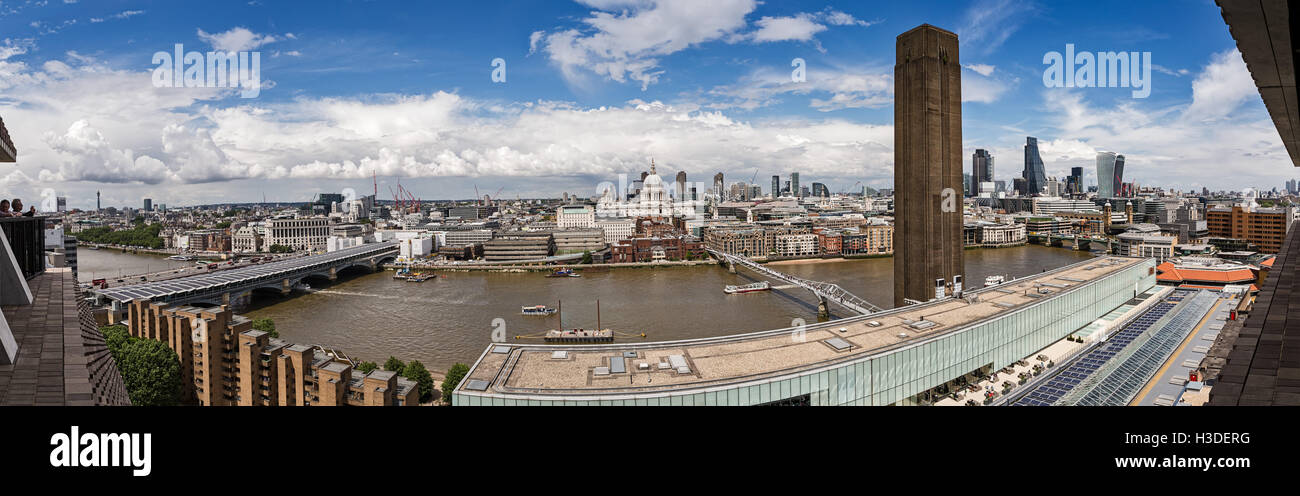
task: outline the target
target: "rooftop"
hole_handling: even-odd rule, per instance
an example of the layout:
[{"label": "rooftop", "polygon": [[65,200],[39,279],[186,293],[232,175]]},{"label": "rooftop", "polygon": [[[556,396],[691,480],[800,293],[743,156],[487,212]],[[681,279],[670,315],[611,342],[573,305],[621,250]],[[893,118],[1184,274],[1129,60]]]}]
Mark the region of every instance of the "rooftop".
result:
[{"label": "rooftop", "polygon": [[464,384],[474,380],[487,381],[493,395],[563,395],[641,393],[709,387],[811,370],[892,350],[966,328],[971,325],[1030,304],[1039,303],[1142,261],[1135,258],[1101,257],[993,287],[966,292],[980,296],[976,302],[952,298],[808,326],[801,337],[793,327],[731,336],[651,343],[596,345],[510,345],[508,353],[485,352],[467,376]]}]

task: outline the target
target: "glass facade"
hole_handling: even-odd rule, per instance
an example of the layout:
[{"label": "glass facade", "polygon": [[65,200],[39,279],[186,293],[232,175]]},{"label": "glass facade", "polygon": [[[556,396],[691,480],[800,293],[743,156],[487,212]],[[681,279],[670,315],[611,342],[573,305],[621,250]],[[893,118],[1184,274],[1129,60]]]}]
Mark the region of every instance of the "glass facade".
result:
[{"label": "glass facade", "polygon": [[995,370],[1007,366],[1071,334],[1155,285],[1155,260],[1147,259],[1095,281],[1032,305],[1007,311],[956,332],[909,344],[901,348],[883,351],[852,361],[754,382],[698,388],[699,390],[620,395],[569,397],[550,395],[503,397],[455,393],[455,404],[466,406],[753,406],[808,395],[808,403],[815,406],[828,405],[877,406],[908,403],[912,397],[972,371],[991,365]]},{"label": "glass facade", "polygon": [[1038,194],[1042,194],[1043,190],[1046,185],[1046,179],[1044,165],[1040,155],[1035,137],[1027,137],[1024,149],[1025,156],[1023,176],[1026,182],[1026,194],[1031,195]]}]

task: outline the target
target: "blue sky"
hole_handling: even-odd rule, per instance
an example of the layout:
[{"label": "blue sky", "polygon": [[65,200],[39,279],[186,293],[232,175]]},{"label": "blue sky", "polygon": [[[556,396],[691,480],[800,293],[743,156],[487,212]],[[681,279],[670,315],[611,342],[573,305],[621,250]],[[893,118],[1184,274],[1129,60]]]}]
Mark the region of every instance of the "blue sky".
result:
[{"label": "blue sky", "polygon": [[[93,206],[94,190],[104,190],[105,203],[137,205],[143,196],[171,205],[270,199],[302,201],[321,191],[368,190],[374,173],[382,193],[398,181],[428,198],[469,198],[475,186],[507,196],[593,195],[598,183],[636,174],[654,157],[662,175],[685,170],[694,182],[722,170],[730,181],[757,179],[766,188],[771,175],[799,171],[803,182],[822,181],[837,190],[859,181],[877,188],[892,184],[892,71],[895,36],[924,22],[957,32],[962,44],[964,166],[975,147],[993,150],[999,180],[1020,175],[1024,136],[1038,136],[1050,177],[1083,165],[1091,178],[1096,150],[1124,152],[1133,181],[1182,189],[1273,188],[1295,174],[1214,2],[1034,2],[1022,0],[959,2],[694,1],[616,0],[486,2],[254,2],[0,1],[0,113],[21,148],[18,166],[0,168],[0,196],[67,195],[72,206]],[[152,55],[180,43],[192,51],[260,51],[263,87],[255,99],[221,88],[157,88],[151,83]],[[1070,42],[1080,51],[1150,51],[1153,65],[1150,97],[1134,99],[1127,88],[1045,88],[1043,54],[1063,50]],[[790,82],[793,58],[806,60],[807,82]],[[506,61],[506,82],[492,83],[493,58]]]}]

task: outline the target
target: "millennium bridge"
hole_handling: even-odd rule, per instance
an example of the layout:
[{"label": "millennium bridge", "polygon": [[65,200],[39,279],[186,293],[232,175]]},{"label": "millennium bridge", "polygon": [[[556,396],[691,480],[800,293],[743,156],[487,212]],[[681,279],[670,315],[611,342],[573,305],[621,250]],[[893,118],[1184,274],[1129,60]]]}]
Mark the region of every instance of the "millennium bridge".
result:
[{"label": "millennium bridge", "polygon": [[819,299],[818,308],[819,317],[829,317],[828,302],[834,302],[861,315],[884,311],[881,307],[851,293],[835,284],[804,279],[777,271],[755,262],[747,257],[708,248],[708,252],[715,257],[728,263],[730,271],[734,273],[737,264],[764,276],[784,282],[807,290],[813,293]]},{"label": "millennium bridge", "polygon": [[197,302],[228,305],[234,302],[236,306],[246,303],[253,290],[260,289],[277,290],[287,295],[294,286],[309,277],[322,277],[335,281],[339,271],[351,267],[365,267],[374,272],[384,263],[397,258],[398,252],[397,241],[361,245],[327,253],[226,270],[205,274],[120,287],[93,290],[98,303],[112,302],[114,312],[120,310],[122,304],[141,299],[176,304]]}]

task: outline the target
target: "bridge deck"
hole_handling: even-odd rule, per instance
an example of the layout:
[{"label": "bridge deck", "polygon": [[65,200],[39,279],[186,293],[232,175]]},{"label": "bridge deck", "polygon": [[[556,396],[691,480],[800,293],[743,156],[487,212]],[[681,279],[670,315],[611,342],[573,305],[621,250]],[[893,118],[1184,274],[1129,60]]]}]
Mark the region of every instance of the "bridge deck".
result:
[{"label": "bridge deck", "polygon": [[129,301],[137,299],[153,299],[188,293],[205,291],[257,282],[279,279],[308,270],[320,270],[350,258],[368,256],[397,248],[396,242],[383,242],[364,245],[318,255],[313,255],[259,265],[238,268],[212,273],[94,291],[98,295],[118,301]]}]

